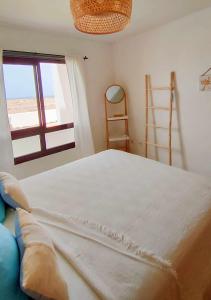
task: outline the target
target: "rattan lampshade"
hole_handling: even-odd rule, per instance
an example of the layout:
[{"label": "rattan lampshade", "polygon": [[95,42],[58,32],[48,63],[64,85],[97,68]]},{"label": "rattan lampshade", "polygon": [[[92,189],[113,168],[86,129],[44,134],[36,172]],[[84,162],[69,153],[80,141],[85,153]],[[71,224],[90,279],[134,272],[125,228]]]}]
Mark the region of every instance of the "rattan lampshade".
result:
[{"label": "rattan lampshade", "polygon": [[93,34],[109,34],[123,30],[129,22],[131,16],[132,8],[132,0],[70,0],[73,15],[76,29],[82,32]]}]

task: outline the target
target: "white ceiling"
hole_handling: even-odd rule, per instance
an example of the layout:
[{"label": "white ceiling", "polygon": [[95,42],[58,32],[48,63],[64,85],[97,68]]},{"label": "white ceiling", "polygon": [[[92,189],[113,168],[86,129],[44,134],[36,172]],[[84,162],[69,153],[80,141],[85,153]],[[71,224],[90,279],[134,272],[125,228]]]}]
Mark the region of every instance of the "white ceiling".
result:
[{"label": "white ceiling", "polygon": [[85,35],[76,31],[74,27],[72,16],[70,12],[69,0],[0,0],[0,23],[6,25],[26,28],[68,34],[86,38],[104,40],[104,41],[113,42],[123,37],[145,31],[157,26],[164,24],[204,8],[211,6],[211,0],[133,0],[133,14],[131,23],[124,32],[106,36],[95,36]]}]

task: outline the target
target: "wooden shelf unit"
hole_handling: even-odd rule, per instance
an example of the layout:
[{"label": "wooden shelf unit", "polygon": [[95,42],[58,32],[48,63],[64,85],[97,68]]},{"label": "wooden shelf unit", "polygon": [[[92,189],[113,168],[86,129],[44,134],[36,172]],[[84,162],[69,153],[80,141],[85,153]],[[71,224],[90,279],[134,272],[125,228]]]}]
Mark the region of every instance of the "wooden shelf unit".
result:
[{"label": "wooden shelf unit", "polygon": [[[107,98],[105,93],[105,107],[106,127],[106,135],[107,149],[117,149],[122,151],[129,152],[130,150],[130,146],[129,125],[129,121],[127,107],[127,97],[125,91],[124,93],[124,97],[122,100],[123,108],[123,112],[120,114],[115,114],[111,116],[109,114],[109,106],[111,107],[117,104],[115,103],[110,103]],[[120,122],[124,122],[124,133],[121,135],[117,136],[110,133],[110,124],[115,122],[116,123]],[[125,145],[123,145],[119,146],[117,145],[121,143]]]},{"label": "wooden shelf unit", "polygon": [[120,116],[116,117],[111,117],[106,120],[109,121],[117,121],[124,120],[128,120],[128,116],[123,116],[119,117]]},{"label": "wooden shelf unit", "polygon": [[129,136],[124,135],[126,136],[113,137],[109,137],[109,142],[113,142],[124,141],[129,141],[130,137],[129,139]]}]

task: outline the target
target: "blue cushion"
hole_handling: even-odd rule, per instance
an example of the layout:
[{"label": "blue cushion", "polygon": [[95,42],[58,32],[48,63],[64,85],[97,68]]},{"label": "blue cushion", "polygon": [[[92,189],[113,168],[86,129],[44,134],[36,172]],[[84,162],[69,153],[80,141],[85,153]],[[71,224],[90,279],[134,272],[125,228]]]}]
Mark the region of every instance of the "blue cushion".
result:
[{"label": "blue cushion", "polygon": [[14,237],[7,228],[0,224],[0,299],[9,300],[29,300],[29,298],[20,290],[19,279],[20,266],[19,259],[19,254],[18,247],[16,241]]},{"label": "blue cushion", "polygon": [[0,195],[0,223],[4,223],[3,222],[5,219],[5,205]]}]

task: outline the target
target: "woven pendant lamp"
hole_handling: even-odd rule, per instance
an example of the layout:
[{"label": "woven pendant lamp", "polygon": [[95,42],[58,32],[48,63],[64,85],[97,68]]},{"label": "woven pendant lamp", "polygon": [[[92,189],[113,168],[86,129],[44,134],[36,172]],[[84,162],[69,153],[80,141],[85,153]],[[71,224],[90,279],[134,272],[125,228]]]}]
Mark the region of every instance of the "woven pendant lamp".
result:
[{"label": "woven pendant lamp", "polygon": [[132,0],[70,0],[73,15],[76,29],[82,32],[92,34],[110,34],[116,32],[122,31],[130,21],[131,14],[132,10]]}]

